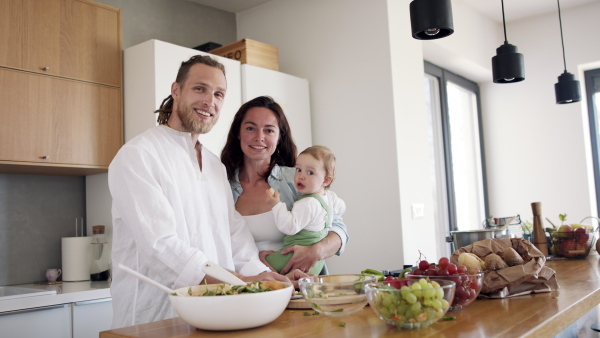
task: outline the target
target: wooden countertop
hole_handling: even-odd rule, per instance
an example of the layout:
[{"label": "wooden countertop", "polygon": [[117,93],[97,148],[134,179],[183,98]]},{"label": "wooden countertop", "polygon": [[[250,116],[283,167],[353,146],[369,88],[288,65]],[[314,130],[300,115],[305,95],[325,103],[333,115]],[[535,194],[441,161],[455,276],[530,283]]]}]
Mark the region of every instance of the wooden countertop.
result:
[{"label": "wooden countertop", "polygon": [[[347,337],[381,337],[395,335],[414,337],[548,337],[556,335],[600,303],[600,264],[598,254],[594,251],[586,259],[547,261],[546,265],[556,271],[559,290],[555,292],[522,296],[509,299],[478,299],[464,309],[447,314],[457,318],[451,321],[440,321],[425,329],[411,331],[391,328],[378,318],[369,306],[354,314],[340,317],[329,317],[322,315],[305,316],[304,312],[314,312],[310,310],[287,310],[275,321],[262,327],[246,330],[217,332],[198,330],[188,325],[182,320],[177,318],[101,332],[100,338],[131,337],[198,337],[208,334],[218,336],[253,337],[334,337],[343,335]],[[339,323],[346,323],[343,327]]]}]

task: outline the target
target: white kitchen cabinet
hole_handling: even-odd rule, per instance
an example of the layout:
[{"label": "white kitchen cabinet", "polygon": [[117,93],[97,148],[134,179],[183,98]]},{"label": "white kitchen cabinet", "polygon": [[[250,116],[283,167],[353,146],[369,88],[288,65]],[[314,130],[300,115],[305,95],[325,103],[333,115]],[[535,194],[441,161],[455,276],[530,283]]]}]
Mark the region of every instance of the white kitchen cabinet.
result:
[{"label": "white kitchen cabinet", "polygon": [[242,101],[246,102],[256,97],[265,95],[271,97],[280,104],[289,122],[293,137],[299,152],[312,145],[311,118],[310,107],[309,84],[307,79],[297,77],[284,73],[268,69],[247,64],[241,64],[242,78]]},{"label": "white kitchen cabinet", "polygon": [[56,338],[72,338],[71,311],[70,304],[55,305],[0,313],[0,336],[5,337],[33,337]]},{"label": "white kitchen cabinet", "polygon": [[73,338],[98,338],[100,331],[111,330],[113,312],[112,307],[112,298],[106,298],[104,299],[92,300],[72,303]]},{"label": "white kitchen cabinet", "polygon": [[24,337],[65,338],[97,338],[100,332],[112,329],[112,298],[77,302],[32,308],[0,313],[0,337]]}]

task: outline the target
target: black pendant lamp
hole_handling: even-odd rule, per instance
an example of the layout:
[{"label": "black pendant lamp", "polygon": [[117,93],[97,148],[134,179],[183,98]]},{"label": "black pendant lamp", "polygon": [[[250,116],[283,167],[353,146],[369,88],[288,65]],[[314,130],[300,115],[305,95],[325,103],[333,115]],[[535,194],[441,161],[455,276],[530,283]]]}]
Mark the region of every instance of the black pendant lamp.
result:
[{"label": "black pendant lamp", "polygon": [[556,104],[564,104],[577,102],[581,100],[581,94],[579,82],[575,78],[573,74],[567,72],[566,67],[566,62],[564,45],[564,41],[562,29],[562,24],[560,8],[560,4],[559,0],[557,0],[558,6],[559,19],[561,35],[562,49],[563,53],[564,71],[558,78],[558,83],[554,84],[555,90]]},{"label": "black pendant lamp", "polygon": [[505,40],[503,45],[497,48],[497,55],[492,58],[493,83],[513,83],[525,80],[524,61],[523,54],[518,53],[518,50],[516,46],[508,43],[506,33],[506,29],[503,0],[502,1],[502,10],[504,33]]},{"label": "black pendant lamp", "polygon": [[410,4],[410,10],[412,33],[413,38],[421,40],[429,40],[442,38],[450,35],[454,32],[453,25],[451,0],[413,0]]}]

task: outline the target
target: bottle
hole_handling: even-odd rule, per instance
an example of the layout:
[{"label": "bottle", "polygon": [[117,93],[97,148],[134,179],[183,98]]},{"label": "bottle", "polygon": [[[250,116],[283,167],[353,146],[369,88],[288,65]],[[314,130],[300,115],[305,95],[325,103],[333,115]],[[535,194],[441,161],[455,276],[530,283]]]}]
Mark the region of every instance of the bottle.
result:
[{"label": "bottle", "polygon": [[93,232],[92,241],[90,245],[91,255],[91,260],[90,277],[91,281],[108,281],[110,274],[109,270],[110,264],[110,248],[105,238],[105,225],[97,225],[92,227]]}]

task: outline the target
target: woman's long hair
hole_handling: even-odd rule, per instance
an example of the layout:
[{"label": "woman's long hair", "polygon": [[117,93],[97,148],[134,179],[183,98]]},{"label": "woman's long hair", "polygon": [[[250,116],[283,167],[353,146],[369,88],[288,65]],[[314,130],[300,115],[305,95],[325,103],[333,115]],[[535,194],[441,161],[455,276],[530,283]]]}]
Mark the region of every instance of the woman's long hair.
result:
[{"label": "woman's long hair", "polygon": [[243,165],[244,155],[241,148],[239,136],[242,123],[249,109],[257,107],[269,109],[276,115],[280,132],[280,136],[275,153],[272,155],[269,168],[266,172],[260,173],[266,180],[275,165],[294,167],[297,155],[297,148],[293,140],[289,124],[281,106],[269,96],[260,96],[245,103],[241,106],[235,115],[224,147],[221,154],[221,160],[226,168],[229,181],[233,179],[236,171],[241,169]]}]

